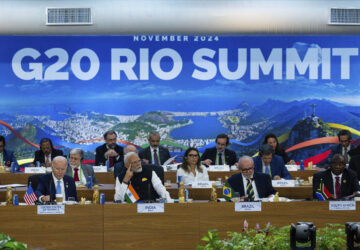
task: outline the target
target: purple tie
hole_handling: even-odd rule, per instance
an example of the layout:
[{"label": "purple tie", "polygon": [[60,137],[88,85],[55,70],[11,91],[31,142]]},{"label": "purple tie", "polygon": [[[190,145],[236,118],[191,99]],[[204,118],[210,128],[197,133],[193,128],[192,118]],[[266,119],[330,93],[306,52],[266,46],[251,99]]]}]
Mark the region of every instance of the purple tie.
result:
[{"label": "purple tie", "polygon": [[340,177],[335,177],[336,181],[335,186],[336,198],[341,198],[340,187]]},{"label": "purple tie", "polygon": [[157,151],[158,150],[154,149],[153,156],[155,165],[159,166],[159,162],[158,158]]}]

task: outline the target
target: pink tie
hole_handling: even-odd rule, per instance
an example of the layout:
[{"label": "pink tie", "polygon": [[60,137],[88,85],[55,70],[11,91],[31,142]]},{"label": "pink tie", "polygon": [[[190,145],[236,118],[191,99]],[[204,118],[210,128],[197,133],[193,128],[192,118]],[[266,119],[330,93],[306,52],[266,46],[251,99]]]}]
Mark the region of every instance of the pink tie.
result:
[{"label": "pink tie", "polygon": [[335,177],[336,181],[335,186],[336,198],[341,198],[340,187],[340,177]]}]

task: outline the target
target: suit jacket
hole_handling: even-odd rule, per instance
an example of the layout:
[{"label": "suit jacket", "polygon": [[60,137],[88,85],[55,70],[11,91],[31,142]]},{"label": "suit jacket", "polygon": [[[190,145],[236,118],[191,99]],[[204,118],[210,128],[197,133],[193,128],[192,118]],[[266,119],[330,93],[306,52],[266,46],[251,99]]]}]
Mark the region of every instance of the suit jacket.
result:
[{"label": "suit jacket", "polygon": [[[210,148],[206,149],[204,153],[202,154],[201,159],[203,161],[207,159],[210,159],[214,165],[216,161],[217,151],[216,147],[212,147],[214,148]],[[237,161],[237,157],[235,152],[229,149],[225,149],[225,162],[226,164],[231,166],[235,164]]]},{"label": "suit jacket", "polygon": [[[341,197],[345,197],[351,195],[355,192],[360,190],[358,179],[355,172],[351,170],[345,169],[344,170],[342,177],[340,189],[341,195]],[[331,169],[328,169],[328,170],[320,172],[314,174],[313,179],[313,196],[315,199],[317,198],[315,194],[320,185],[321,179],[329,192],[333,195],[334,195],[334,186],[331,171]]]},{"label": "suit jacket", "polygon": [[[86,183],[87,181],[88,176],[91,176],[92,178],[92,183],[93,185],[98,184],[97,180],[94,173],[93,167],[89,165],[83,164],[81,164],[81,169],[86,179]],[[68,164],[66,171],[66,175],[72,177],[72,167],[69,165]],[[80,172],[79,173],[80,175]]]},{"label": "suit jacket", "polygon": [[[327,162],[329,165],[332,158],[335,154],[339,154],[342,155],[342,145],[340,144],[337,145],[331,148],[331,151],[327,159]],[[356,147],[354,145],[350,144],[350,150],[352,150]]]},{"label": "suit jacket", "polygon": [[[41,151],[43,150],[37,150],[35,153],[35,155],[33,163],[35,165],[38,160],[40,163],[41,164],[45,164],[45,156],[43,152]],[[62,150],[54,149],[53,149],[51,153],[51,160],[57,156],[63,156],[63,154]]]},{"label": "suit jacket", "polygon": [[[51,201],[55,201],[56,199],[56,190],[55,185],[53,179],[52,173],[50,173],[42,176],[39,180],[39,182],[35,193],[37,197],[43,196],[50,195],[51,199]],[[65,199],[68,200],[68,197],[74,197],[77,202],[77,195],[75,183],[73,178],[69,176],[65,175],[64,175],[63,179],[64,183],[65,195]]]},{"label": "suit jacket", "polygon": [[349,169],[353,170],[355,173],[356,171],[356,173],[359,180],[360,174],[360,155],[354,155],[356,156],[352,156],[349,163]]},{"label": "suit jacket", "polygon": [[[96,148],[95,163],[96,166],[102,165],[106,165],[106,162],[107,160],[104,155],[108,150],[105,143],[103,145]],[[118,153],[118,157],[115,159],[114,160],[114,165],[119,162],[123,161],[124,159],[124,157],[123,148],[116,144],[114,150]]]},{"label": "suit jacket", "polygon": [[[260,199],[261,198],[265,198],[272,194],[276,194],[276,190],[273,188],[270,176],[266,174],[254,172],[253,176],[258,194]],[[240,193],[240,197],[245,196],[246,192],[243,182],[242,174],[241,173],[239,174],[235,174],[231,176],[228,180],[228,182],[231,186],[235,192],[239,192]]]},{"label": "suit jacket", "polygon": [[[284,164],[282,157],[275,155],[273,155],[273,157],[270,163],[271,174],[272,178],[277,175],[281,177],[282,178],[291,180],[292,179],[287,169]],[[260,156],[256,156],[258,157],[253,158],[254,162],[254,171],[257,172],[262,173],[263,171],[263,167],[262,160]]]},{"label": "suit jacket", "polygon": [[[159,154],[158,152],[160,159],[160,164],[163,165],[165,161],[169,159],[170,158],[170,154],[168,149],[160,145],[159,146]],[[145,159],[149,161],[150,164],[152,160],[152,158],[150,146],[148,146],[140,151],[139,154],[140,159]]]},{"label": "suit jacket", "polygon": [[11,162],[15,162],[13,163],[17,164],[17,161],[15,156],[14,155],[13,151],[8,150],[4,149],[3,152],[3,157],[4,157],[3,159],[5,163],[6,166],[9,167],[11,166]]}]

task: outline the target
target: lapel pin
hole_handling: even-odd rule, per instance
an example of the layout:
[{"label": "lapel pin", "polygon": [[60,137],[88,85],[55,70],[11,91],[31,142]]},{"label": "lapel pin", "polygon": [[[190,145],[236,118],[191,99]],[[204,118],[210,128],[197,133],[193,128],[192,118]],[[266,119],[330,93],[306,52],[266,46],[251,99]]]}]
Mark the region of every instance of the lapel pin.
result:
[{"label": "lapel pin", "polygon": [[343,182],[344,183],[348,182],[344,179]]}]

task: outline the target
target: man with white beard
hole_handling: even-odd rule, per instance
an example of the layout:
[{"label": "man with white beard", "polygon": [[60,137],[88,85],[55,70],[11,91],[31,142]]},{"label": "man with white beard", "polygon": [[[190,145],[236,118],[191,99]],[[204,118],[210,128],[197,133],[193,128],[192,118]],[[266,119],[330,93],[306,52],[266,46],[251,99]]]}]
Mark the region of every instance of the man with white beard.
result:
[{"label": "man with white beard", "polygon": [[127,169],[127,171],[123,171],[116,180],[114,200],[126,201],[130,203],[138,201],[154,201],[158,198],[165,198],[167,202],[173,202],[168,192],[155,172],[151,167],[143,166],[140,158],[136,152],[130,152],[125,155],[124,160],[124,165]]}]

